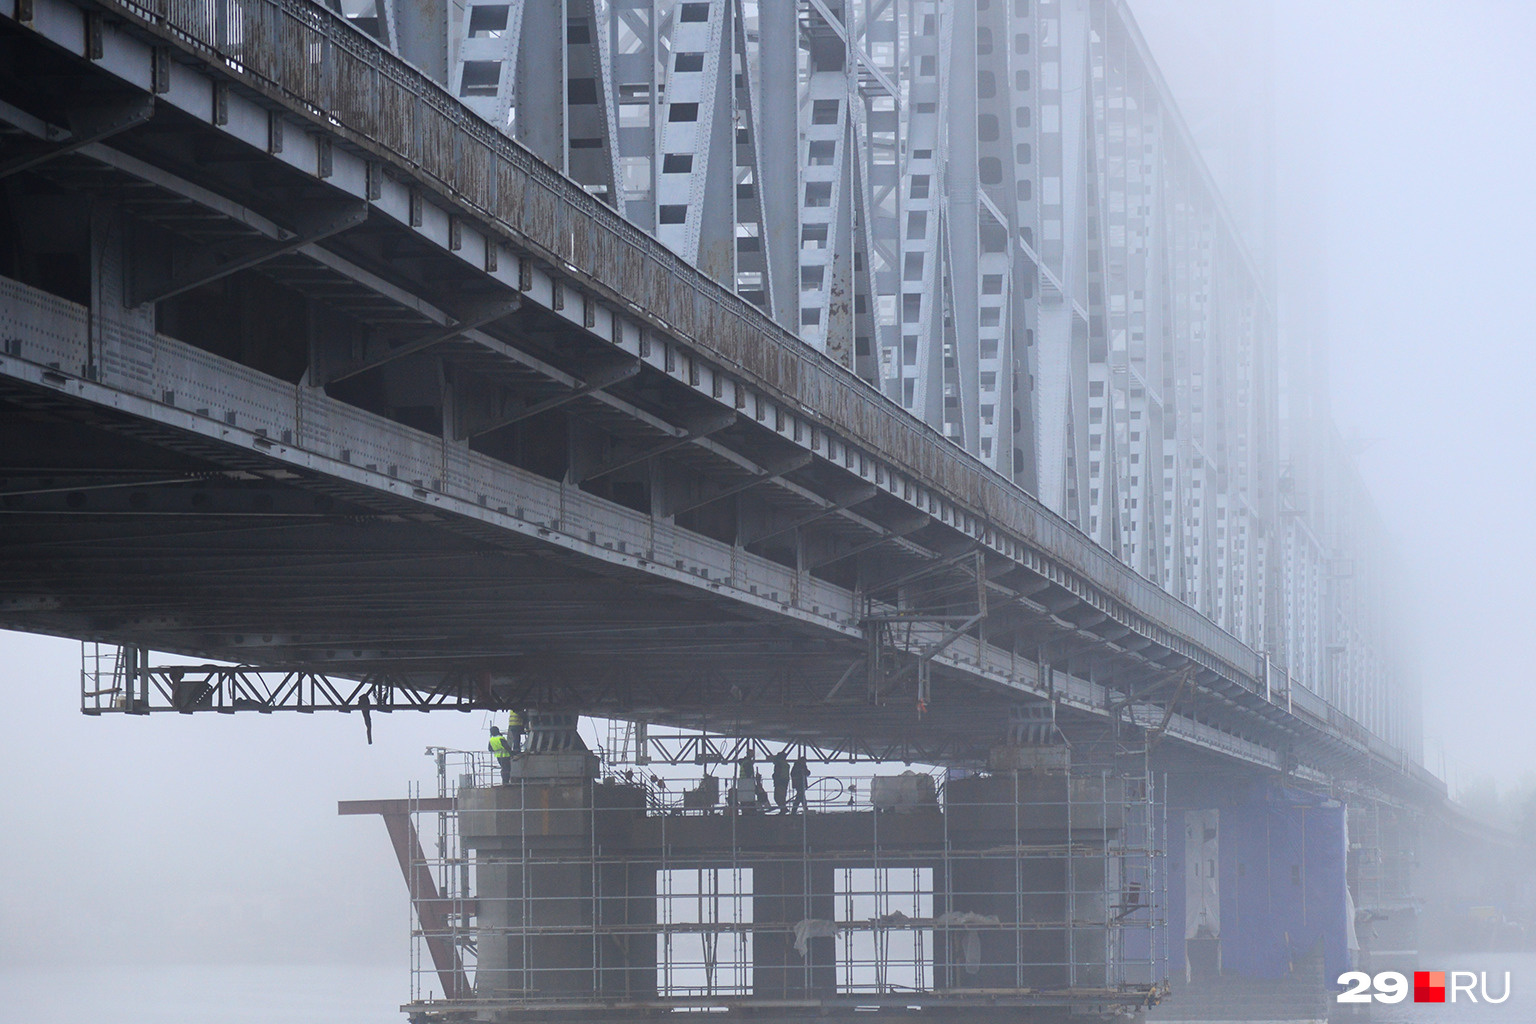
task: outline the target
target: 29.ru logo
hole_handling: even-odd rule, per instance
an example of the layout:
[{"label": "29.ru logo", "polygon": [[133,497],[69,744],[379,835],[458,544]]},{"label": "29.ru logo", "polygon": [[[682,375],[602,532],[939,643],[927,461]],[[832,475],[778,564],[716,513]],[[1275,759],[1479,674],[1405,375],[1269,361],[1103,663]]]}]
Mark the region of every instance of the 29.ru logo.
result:
[{"label": "29.ru logo", "polygon": [[[1497,999],[1488,995],[1487,972],[1457,971],[1419,971],[1414,973],[1413,998],[1414,1003],[1433,1003],[1456,1002],[1459,993],[1474,1003],[1500,1004],[1508,1000],[1511,991],[1510,972],[1505,972],[1503,992]],[[1359,970],[1341,974],[1337,983],[1348,988],[1336,997],[1338,1003],[1402,1002],[1408,994],[1408,982],[1403,974],[1393,971],[1380,972],[1373,976]],[[1481,990],[1481,1001],[1476,995]]]}]

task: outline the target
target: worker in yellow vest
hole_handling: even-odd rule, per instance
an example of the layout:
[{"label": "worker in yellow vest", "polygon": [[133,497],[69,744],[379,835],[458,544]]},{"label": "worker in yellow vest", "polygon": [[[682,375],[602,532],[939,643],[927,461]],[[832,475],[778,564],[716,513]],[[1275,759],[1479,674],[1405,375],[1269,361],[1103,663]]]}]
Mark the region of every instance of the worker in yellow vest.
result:
[{"label": "worker in yellow vest", "polygon": [[507,739],[513,756],[519,756],[522,751],[522,739],[525,727],[524,717],[517,709],[510,709],[508,715]]},{"label": "worker in yellow vest", "polygon": [[490,726],[490,733],[489,748],[500,770],[501,780],[504,785],[510,784],[511,772],[512,750],[497,726]]}]

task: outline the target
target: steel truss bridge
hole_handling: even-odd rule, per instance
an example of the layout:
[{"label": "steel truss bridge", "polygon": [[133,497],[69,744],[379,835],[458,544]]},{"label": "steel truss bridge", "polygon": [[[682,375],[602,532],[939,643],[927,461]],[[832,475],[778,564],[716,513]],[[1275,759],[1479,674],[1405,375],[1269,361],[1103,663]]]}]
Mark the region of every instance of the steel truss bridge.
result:
[{"label": "steel truss bridge", "polygon": [[[1046,708],[1063,729],[1107,723],[1155,732],[1188,757],[1418,800],[1437,788],[1413,758],[1411,690],[1398,691],[1360,586],[1327,592],[1311,513],[1284,505],[1306,482],[1303,460],[1277,460],[1274,340],[1266,301],[1120,3],[1012,4],[1039,46],[985,5],[698,3],[528,3],[498,29],[478,5],[414,28],[405,6],[337,11],[303,0],[0,0],[0,621],[7,627],[229,662],[198,677],[133,656],[125,686],[95,710],[293,710],[521,705],[979,762],[1019,706]],[[945,111],[986,118],[992,53],[1006,54],[1010,134],[944,132]],[[1173,174],[1128,193],[1128,109]],[[987,190],[1000,144],[1038,161],[1009,181],[1011,208]],[[1183,340],[1148,355],[1156,331]],[[1096,107],[1072,82],[1105,88]],[[1134,284],[1156,281],[1158,310]],[[1208,260],[1157,263],[1172,251]]]}]

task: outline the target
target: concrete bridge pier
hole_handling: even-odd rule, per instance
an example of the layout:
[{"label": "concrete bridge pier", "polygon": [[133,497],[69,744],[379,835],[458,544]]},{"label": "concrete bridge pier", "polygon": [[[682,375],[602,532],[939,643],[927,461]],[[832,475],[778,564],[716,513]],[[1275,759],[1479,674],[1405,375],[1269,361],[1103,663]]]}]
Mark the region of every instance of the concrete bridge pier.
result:
[{"label": "concrete bridge pier", "polygon": [[835,994],[837,985],[835,939],[830,935],[806,935],[803,940],[804,955],[796,948],[795,923],[804,920],[832,920],[835,916],[835,868],[830,862],[803,860],[767,860],[754,865],[753,922],[763,929],[753,936],[754,995],[764,999],[826,998]]},{"label": "concrete bridge pier", "polygon": [[1228,782],[1181,777],[1171,787],[1169,795],[1169,863],[1170,973],[1175,994],[1167,1010],[1179,1019],[1209,1003],[1255,1012],[1283,1011],[1306,1015],[1321,1009],[1329,983],[1356,964],[1355,905],[1348,886],[1348,833],[1344,802],[1271,782]]},{"label": "concrete bridge pier", "polygon": [[1348,861],[1349,886],[1353,898],[1359,951],[1358,968],[1371,973],[1387,970],[1411,971],[1417,969],[1423,919],[1422,894],[1415,884],[1426,852],[1420,813],[1374,801],[1351,802],[1348,811],[1349,842]]},{"label": "concrete bridge pier", "polygon": [[1346,874],[1347,833],[1344,802],[1274,784],[1256,783],[1219,794],[1174,789],[1170,796],[1170,900],[1176,924],[1182,903],[1183,941],[1172,942],[1172,976],[1191,978],[1209,974],[1271,979],[1290,976],[1308,957],[1320,957],[1324,972],[1335,976],[1350,968],[1356,944]]},{"label": "concrete bridge pier", "polygon": [[656,872],[654,864],[604,854],[604,848],[621,848],[627,825],[644,813],[644,792],[632,787],[594,784],[598,760],[584,749],[530,754],[512,763],[512,784],[461,789],[459,818],[462,842],[475,856],[478,915],[476,989],[477,998],[650,997],[656,993]]},{"label": "concrete bridge pier", "polygon": [[1111,904],[1123,899],[1118,859],[1108,854],[1124,823],[1124,781],[1107,773],[1070,771],[1067,747],[1007,748],[994,752],[994,770],[990,775],[951,780],[946,787],[950,853],[947,886],[942,889],[940,913],[996,919],[997,928],[978,923],[974,936],[963,932],[959,948],[939,949],[942,984],[957,988],[1028,988],[1038,990],[1108,987],[1117,956],[1110,939]]},{"label": "concrete bridge pier", "polygon": [[[1131,818],[1151,813],[1124,773],[1071,763],[1066,747],[999,748],[987,773],[948,778],[939,790],[932,777],[915,772],[846,781],[848,797],[788,816],[730,804],[676,805],[628,774],[607,773],[578,742],[555,742],[536,725],[532,752],[513,762],[507,783],[460,786],[457,804],[458,835],[474,866],[475,1006],[495,1020],[660,1019],[680,1006],[792,1020],[805,1013],[852,1015],[872,1005],[910,1012],[915,1004],[933,1020],[968,1020],[1003,1007],[1034,1023],[1077,1014],[1113,1015],[1155,995],[1150,981],[1126,970],[1127,932],[1155,933],[1162,917],[1151,885],[1129,885]],[[1140,854],[1147,879],[1152,854]]]}]

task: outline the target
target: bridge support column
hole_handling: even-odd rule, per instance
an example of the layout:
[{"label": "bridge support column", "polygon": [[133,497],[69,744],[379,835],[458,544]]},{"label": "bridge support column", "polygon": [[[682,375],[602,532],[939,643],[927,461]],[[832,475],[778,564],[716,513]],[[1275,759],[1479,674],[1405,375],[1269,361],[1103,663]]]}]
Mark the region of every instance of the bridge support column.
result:
[{"label": "bridge support column", "polygon": [[1415,880],[1423,843],[1418,816],[1405,809],[1363,800],[1348,807],[1348,873],[1359,943],[1359,968],[1373,974],[1385,970],[1414,971],[1417,967],[1420,947],[1421,911]]},{"label": "bridge support column", "polygon": [[773,859],[753,865],[753,921],[761,929],[755,934],[753,949],[754,969],[753,996],[768,999],[820,998],[832,995],[836,989],[835,945],[833,937],[806,937],[804,956],[795,948],[794,924],[809,919],[834,920],[834,868],[831,864],[806,860]]},{"label": "bridge support column", "polygon": [[1346,882],[1346,812],[1342,802],[1269,783],[1233,791],[1192,785],[1171,792],[1169,815],[1170,918],[1175,931],[1170,941],[1171,973],[1189,983],[1220,976],[1257,980],[1334,978],[1352,966],[1355,944],[1352,906]]},{"label": "bridge support column", "polygon": [[460,826],[465,846],[474,851],[477,875],[478,963],[475,982],[477,998],[540,998],[577,996],[654,997],[656,979],[655,864],[632,862],[625,854],[622,834],[629,821],[644,814],[644,793],[631,787],[593,784],[597,763],[589,752],[531,753],[514,763],[511,784],[460,790]]},{"label": "bridge support column", "polygon": [[939,920],[951,922],[947,945],[941,937],[936,952],[936,984],[942,988],[1026,988],[1040,990],[1105,987],[1116,970],[1117,953],[1111,944],[1112,904],[1122,902],[1118,865],[1108,856],[1108,846],[1124,826],[1124,781],[1108,772],[1069,769],[1067,748],[1004,748],[1012,763],[1000,771],[996,752],[991,776],[951,780],[946,786],[948,849],[946,879],[937,884]]},{"label": "bridge support column", "polygon": [[94,380],[102,379],[104,364],[110,366],[120,358],[119,349],[128,335],[148,336],[156,330],[156,308],[153,302],[131,307],[128,300],[128,285],[134,259],[125,235],[134,230],[134,225],[121,209],[98,199],[90,201],[90,297],[91,321],[87,364],[82,375]]}]

